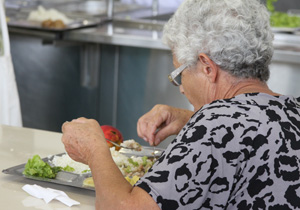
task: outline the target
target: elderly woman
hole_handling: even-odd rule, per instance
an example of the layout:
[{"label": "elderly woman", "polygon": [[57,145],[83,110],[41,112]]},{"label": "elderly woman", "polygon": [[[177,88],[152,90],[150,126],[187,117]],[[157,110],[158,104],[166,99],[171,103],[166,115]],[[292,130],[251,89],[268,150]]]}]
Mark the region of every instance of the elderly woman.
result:
[{"label": "elderly woman", "polygon": [[300,110],[300,99],[271,92],[266,83],[269,77],[269,65],[273,52],[272,41],[273,37],[270,29],[268,11],[256,0],[185,0],[174,15],[166,25],[164,31],[164,41],[172,48],[174,65],[176,69],[168,76],[172,83],[177,86],[194,107],[194,112],[157,104],[149,113],[141,117],[138,123],[138,135],[154,146],[171,134],[178,134],[151,169],[132,187],[128,184],[110,157],[110,153],[99,125],[96,121],[82,118],[63,124],[63,140],[66,150],[73,159],[89,164],[95,181],[96,189],[96,207],[104,209],[258,209],[300,209],[300,203]]}]

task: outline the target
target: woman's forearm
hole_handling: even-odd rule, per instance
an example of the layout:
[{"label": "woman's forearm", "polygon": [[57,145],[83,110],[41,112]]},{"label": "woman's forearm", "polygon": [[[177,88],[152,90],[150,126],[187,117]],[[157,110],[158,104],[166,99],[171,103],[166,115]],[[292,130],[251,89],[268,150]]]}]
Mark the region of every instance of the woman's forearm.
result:
[{"label": "woman's forearm", "polygon": [[95,185],[96,193],[96,209],[103,209],[107,210],[112,209],[114,210],[119,209],[126,210],[126,209],[130,210],[139,209],[137,210],[146,209],[159,209],[157,205],[148,193],[147,194],[144,190],[137,187],[132,187],[126,180],[123,176],[121,172],[114,162],[110,154],[110,151],[106,152],[98,153],[93,154],[92,159],[89,164],[91,169]]}]

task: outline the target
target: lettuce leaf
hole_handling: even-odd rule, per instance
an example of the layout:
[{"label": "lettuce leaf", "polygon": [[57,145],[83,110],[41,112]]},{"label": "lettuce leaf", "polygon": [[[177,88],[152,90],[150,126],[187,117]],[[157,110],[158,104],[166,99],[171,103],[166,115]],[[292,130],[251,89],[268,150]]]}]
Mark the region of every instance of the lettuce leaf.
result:
[{"label": "lettuce leaf", "polygon": [[42,160],[39,155],[34,155],[32,159],[28,159],[28,161],[25,166],[23,173],[25,175],[40,177],[54,179],[56,176],[58,172],[62,170],[62,167],[52,167],[47,163]]}]

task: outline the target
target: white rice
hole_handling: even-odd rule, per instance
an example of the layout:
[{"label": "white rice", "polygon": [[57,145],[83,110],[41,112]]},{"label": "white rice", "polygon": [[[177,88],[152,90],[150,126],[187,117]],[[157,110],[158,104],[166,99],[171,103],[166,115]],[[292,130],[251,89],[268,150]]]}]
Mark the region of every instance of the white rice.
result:
[{"label": "white rice", "polygon": [[56,165],[54,166],[59,166],[65,168],[63,167],[69,166],[75,169],[75,171],[73,171],[73,173],[80,174],[87,170],[89,171],[90,169],[88,165],[78,162],[77,162],[70,158],[68,154],[64,154],[66,155],[58,156],[54,156],[53,161],[52,159],[52,164]]},{"label": "white rice", "polygon": [[120,144],[122,146],[128,147],[129,148],[136,149],[140,148],[140,150],[142,146],[137,142],[133,139],[129,139],[131,140],[127,140]]}]

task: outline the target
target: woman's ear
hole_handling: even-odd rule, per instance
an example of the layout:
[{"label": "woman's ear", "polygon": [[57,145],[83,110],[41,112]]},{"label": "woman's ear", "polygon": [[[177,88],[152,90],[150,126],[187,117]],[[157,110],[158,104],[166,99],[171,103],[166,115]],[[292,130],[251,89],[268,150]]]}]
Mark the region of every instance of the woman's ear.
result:
[{"label": "woman's ear", "polygon": [[198,59],[202,66],[202,71],[206,76],[209,80],[210,82],[215,83],[217,79],[218,73],[219,68],[218,67],[206,54],[202,53],[200,53],[198,57]]}]

